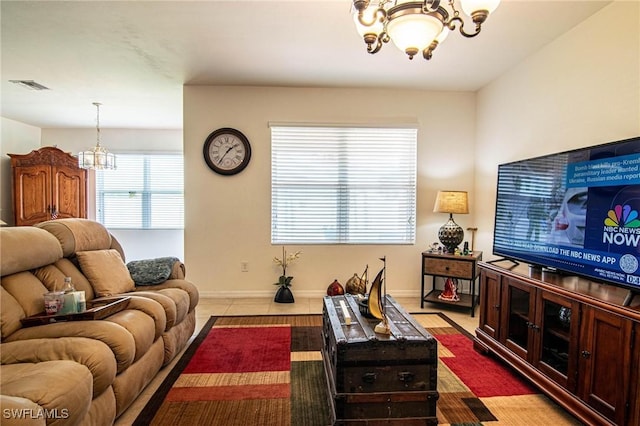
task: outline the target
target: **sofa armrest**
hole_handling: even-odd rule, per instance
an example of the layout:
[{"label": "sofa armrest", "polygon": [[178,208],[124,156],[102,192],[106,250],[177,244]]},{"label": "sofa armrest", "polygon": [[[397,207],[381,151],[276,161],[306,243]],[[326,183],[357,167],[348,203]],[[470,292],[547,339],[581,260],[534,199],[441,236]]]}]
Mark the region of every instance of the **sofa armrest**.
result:
[{"label": "sofa armrest", "polygon": [[182,279],[170,279],[162,283],[150,286],[136,286],[134,293],[128,293],[129,296],[138,292],[144,292],[172,288],[183,289],[189,296],[189,307],[188,311],[191,312],[197,305],[199,301],[199,292],[196,286],[189,281]]},{"label": "sofa armrest", "polygon": [[167,322],[166,314],[161,304],[153,300],[135,295],[135,293],[131,292],[129,293],[125,293],[114,297],[126,296],[130,297],[127,309],[134,309],[142,312],[148,315],[154,320],[155,328],[154,342],[159,337],[160,337],[165,330]]},{"label": "sofa armrest", "polygon": [[[25,400],[29,400],[38,406],[38,410],[42,410],[46,422],[51,425],[81,425],[88,414],[92,401],[92,375],[86,366],[70,360],[57,360],[34,363],[21,363],[0,365],[0,383],[2,394],[11,397],[7,402],[23,405],[28,405]],[[19,417],[24,417],[26,413],[14,413],[12,421]],[[45,416],[44,412],[49,412],[52,416]],[[1,422],[5,426],[5,417]],[[5,403],[4,399],[0,402]]]},{"label": "sofa armrest", "polygon": [[185,279],[186,275],[186,267],[184,263],[178,260],[173,263],[172,270],[170,275],[168,279]]},{"label": "sofa armrest", "polygon": [[41,408],[39,405],[27,398],[7,395],[0,395],[0,410],[2,410],[2,426],[46,426],[46,421],[44,416],[27,416],[27,414],[34,413],[34,414],[38,413]]},{"label": "sofa armrest", "polygon": [[93,397],[98,396],[112,384],[116,375],[116,361],[109,347],[101,341],[82,337],[63,337],[58,338],[34,339],[16,342],[1,343],[0,348],[0,356],[1,364],[38,363],[47,361],[68,360],[74,361],[87,367],[93,376]]},{"label": "sofa armrest", "polygon": [[4,340],[5,343],[18,341],[23,342],[27,340],[40,339],[52,339],[66,337],[82,337],[100,341],[107,345],[111,351],[116,362],[118,373],[129,367],[134,361],[136,353],[136,344],[134,338],[129,331],[120,325],[107,320],[91,320],[87,321],[74,321],[53,323],[45,325],[23,328],[13,333]]}]

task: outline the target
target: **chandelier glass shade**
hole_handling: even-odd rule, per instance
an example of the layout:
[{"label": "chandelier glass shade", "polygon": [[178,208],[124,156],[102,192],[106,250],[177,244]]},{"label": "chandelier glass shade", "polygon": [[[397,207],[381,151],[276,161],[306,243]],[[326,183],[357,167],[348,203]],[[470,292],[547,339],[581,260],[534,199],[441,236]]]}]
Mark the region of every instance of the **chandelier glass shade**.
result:
[{"label": "chandelier glass shade", "polygon": [[111,170],[116,169],[116,158],[114,154],[109,152],[100,145],[100,126],[99,113],[100,103],[93,103],[97,109],[96,127],[97,133],[97,137],[96,146],[88,150],[83,151],[78,154],[78,161],[79,167],[86,169],[103,170]]},{"label": "chandelier glass shade", "polygon": [[462,9],[471,19],[475,26],[474,32],[467,32],[464,28],[465,23],[453,0],[448,1],[449,11],[441,5],[441,0],[425,0],[421,1],[401,0],[353,0],[353,16],[357,31],[363,37],[369,53],[374,54],[381,50],[382,45],[391,41],[411,59],[421,51],[425,59],[430,60],[434,50],[447,36],[449,32],[458,29],[464,37],[474,37],[480,33],[482,24],[498,6],[501,0],[460,0]]}]

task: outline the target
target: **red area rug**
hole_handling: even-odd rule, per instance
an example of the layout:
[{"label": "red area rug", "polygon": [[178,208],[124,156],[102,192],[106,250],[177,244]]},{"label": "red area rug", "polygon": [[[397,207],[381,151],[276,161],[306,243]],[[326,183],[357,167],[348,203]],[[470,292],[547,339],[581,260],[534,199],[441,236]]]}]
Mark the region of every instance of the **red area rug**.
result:
[{"label": "red area rug", "polygon": [[252,328],[212,328],[183,372],[187,374],[202,373],[230,373],[272,371],[287,371],[291,368],[289,359],[291,340],[291,327],[254,327]]},{"label": "red area rug", "polygon": [[475,351],[466,336],[459,334],[443,334],[435,336],[439,343],[448,349],[455,356],[440,358],[463,383],[479,398],[486,397],[537,394],[537,390],[512,373],[510,369],[499,363],[491,360]]}]

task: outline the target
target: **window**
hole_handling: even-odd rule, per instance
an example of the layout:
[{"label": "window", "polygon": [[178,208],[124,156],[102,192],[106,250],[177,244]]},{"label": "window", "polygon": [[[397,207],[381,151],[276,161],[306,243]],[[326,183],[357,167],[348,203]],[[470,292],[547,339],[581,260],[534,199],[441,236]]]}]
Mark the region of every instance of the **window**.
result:
[{"label": "window", "polygon": [[96,188],[97,220],[108,228],[115,229],[184,229],[184,178],[183,156],[175,154],[118,154],[117,159],[117,169],[109,171],[97,171],[96,176]]},{"label": "window", "polygon": [[273,244],[293,244],[297,243],[324,244],[408,244],[415,242],[416,178],[416,162],[417,128],[312,127],[308,126],[272,126],[272,229],[271,240]]}]

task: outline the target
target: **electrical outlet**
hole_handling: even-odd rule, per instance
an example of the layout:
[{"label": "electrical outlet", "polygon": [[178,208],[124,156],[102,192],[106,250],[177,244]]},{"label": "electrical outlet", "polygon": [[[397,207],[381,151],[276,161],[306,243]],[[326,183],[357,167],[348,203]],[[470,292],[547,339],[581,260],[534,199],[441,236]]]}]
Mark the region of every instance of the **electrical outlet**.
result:
[{"label": "electrical outlet", "polygon": [[242,261],[241,264],[241,272],[248,272],[249,270],[249,262],[245,261]]}]

